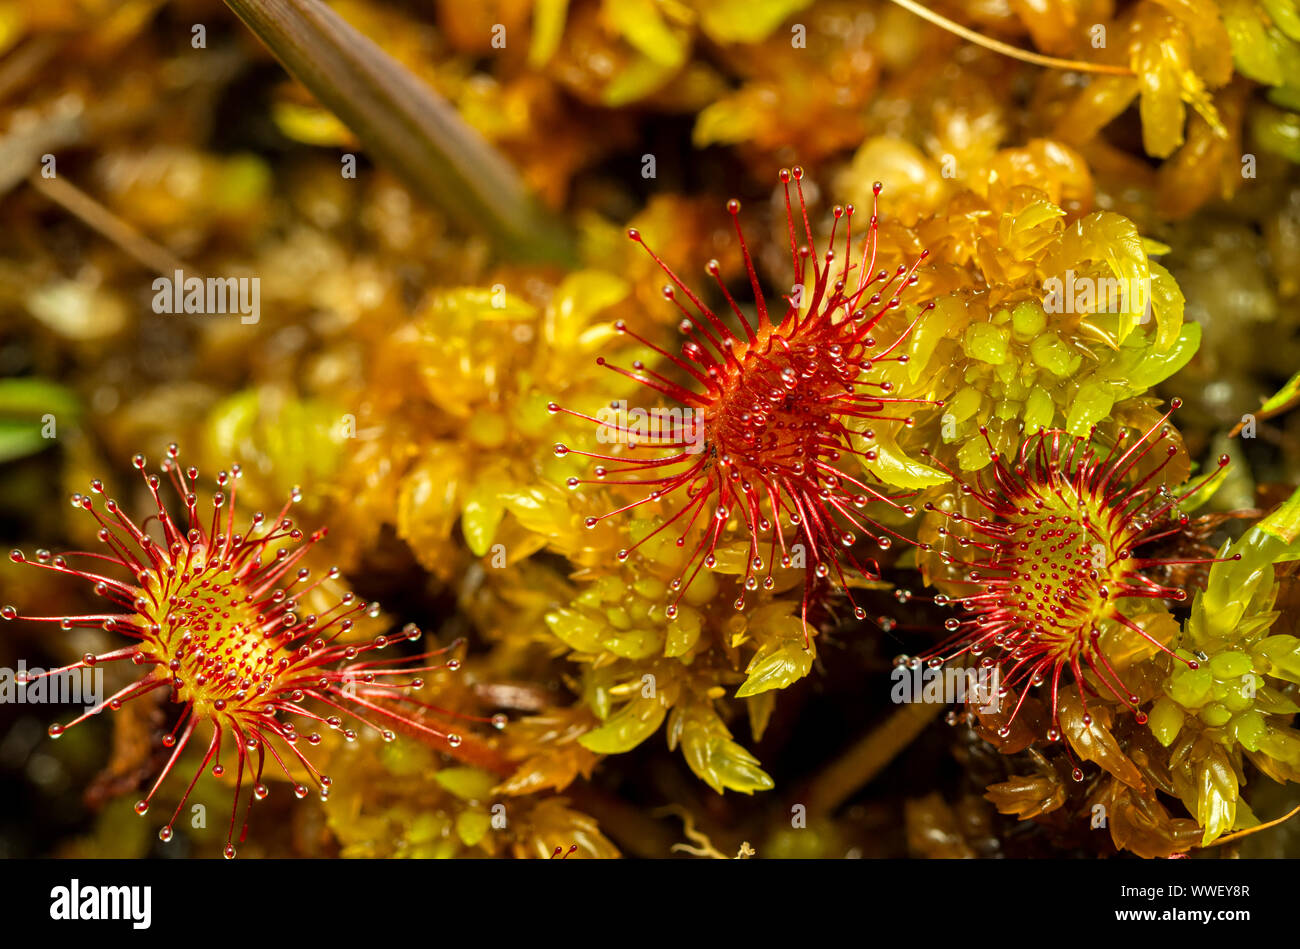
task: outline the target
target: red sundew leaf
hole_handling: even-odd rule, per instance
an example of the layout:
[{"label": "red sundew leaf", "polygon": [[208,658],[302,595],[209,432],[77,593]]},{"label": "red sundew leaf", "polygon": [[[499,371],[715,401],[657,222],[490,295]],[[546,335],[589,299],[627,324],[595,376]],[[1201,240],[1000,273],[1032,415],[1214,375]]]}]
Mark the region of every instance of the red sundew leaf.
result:
[{"label": "red sundew leaf", "polygon": [[[614,328],[661,355],[684,385],[638,361],[629,369],[607,367],[644,385],[651,403],[671,399],[682,407],[648,409],[618,401],[594,417],[551,402],[548,408],[596,423],[601,443],[616,443],[595,453],[557,444],[556,455],[576,454],[593,459],[592,479],[570,478],[567,486],[610,484],[644,489],[645,494],[602,516],[586,517],[585,527],[595,530],[607,519],[656,501],[675,506],[653,531],[617,553],[620,563],[657,534],[690,552],[681,573],[671,581],[667,617],[674,618],[683,595],[702,569],[716,570],[733,530],[747,538],[739,565],[743,572],[735,608],[743,611],[749,591],[776,589],[775,568],[804,568],[805,583],[801,617],[806,646],[808,606],[823,579],[833,581],[852,599],[851,574],[879,580],[878,563],[853,549],[859,540],[870,540],[884,551],[904,536],[871,515],[873,505],[888,504],[907,516],[915,513],[847,463],[856,455],[866,467],[880,459],[863,425],[913,424],[908,403],[934,404],[927,400],[898,398],[876,365],[906,358],[900,349],[913,326],[879,341],[872,335],[886,315],[902,306],[902,294],[918,282],[915,272],[928,254],[892,272],[876,269],[878,214],[873,206],[863,247],[852,244],[853,206],[835,208],[830,244],[836,249],[838,228],[843,227],[843,249],[817,253],[802,190],[803,169],[782,170],[795,289],[785,300],[780,319],[770,313],[739,224],[739,201],[728,202],[755,298],[757,316],[753,323],[731,294],[716,260],[707,265],[741,332],[708,307],[631,228],[627,235],[644,247],[670,280],[663,295],[684,317],[678,327],[686,338],[678,355],[637,334],[620,319]],[[855,603],[854,616],[863,620],[866,611]],[[934,307],[927,303],[913,325]]]},{"label": "red sundew leaf", "polygon": [[[1214,475],[1213,471],[1178,495],[1170,492],[1162,479],[1181,480],[1185,455],[1180,437],[1166,422],[1182,402],[1177,399],[1136,438],[1123,429],[1108,446],[1094,430],[1081,437],[1059,430],[1043,430],[1025,440],[1008,456],[996,450],[986,434],[991,470],[960,478],[964,495],[975,507],[927,503],[923,507],[941,519],[938,557],[970,591],[949,599],[964,612],[944,623],[952,636],[921,658],[927,661],[977,658],[983,668],[1000,670],[1001,687],[1013,692],[1042,686],[1053,697],[1049,741],[1061,737],[1061,695],[1089,690],[1107,693],[1130,708],[1139,725],[1147,722],[1139,690],[1146,678],[1131,665],[1149,649],[1172,657],[1171,643],[1177,631],[1159,601],[1188,599],[1187,591],[1174,585],[1167,569],[1186,562],[1158,557],[1149,545],[1187,525],[1189,518],[1176,507]],[[1091,752],[1110,759],[1098,735],[1090,735],[1086,697],[1077,702],[1079,724]],[[1122,780],[1135,780],[1134,771],[1114,761]],[[1223,455],[1215,472],[1229,463]]]},{"label": "red sundew leaf", "polygon": [[[52,739],[95,714],[166,694],[182,710],[172,732],[162,740],[166,761],[150,790],[134,807],[142,817],[193,739],[208,750],[160,836],[165,843],[203,772],[221,777],[231,756],[235,800],[223,854],[233,858],[241,791],[246,777],[252,783],[244,810],[271,794],[262,774],[269,761],[272,775],[284,774],[299,799],[307,797],[310,782],[324,799],[333,785],[304,752],[322,741],[318,733],[299,734],[294,720],[325,726],[355,739],[354,723],[394,741],[397,731],[503,776],[511,771],[500,752],[485,740],[442,730],[435,716],[470,718],[414,699],[427,674],[459,668],[458,658],[430,666],[426,661],[459,645],[404,658],[376,659],[371,653],[423,635],[416,627],[354,643],[356,623],[379,617],[379,604],[362,601],[350,592],[326,598],[329,605],[318,614],[307,612],[341,573],[334,567],[318,578],[300,563],[311,547],[325,536],[324,528],[308,535],[286,515],[302,497],[297,488],[276,516],[254,513],[247,527],[235,522],[239,466],[216,476],[217,491],[200,506],[196,468],[181,469],[174,444],[161,466],[184,504],[185,515],[175,520],[160,495],[164,478],[148,472],[142,454],[132,459],[156,505],[146,523],[157,527],[153,536],[125,514],[115,499],[74,494],[73,505],[95,519],[104,553],[37,551],[33,561],[15,549],[10,560],[91,581],[108,606],[105,613],[66,617],[21,617],[13,606],[0,607],[0,619],[58,623],[63,629],[98,626],[127,640],[128,645],[49,672],[39,678],[127,660],[145,670],[137,679],[67,724],[51,725]],[[96,479],[89,487],[93,495],[103,495],[104,485]],[[499,727],[506,724],[502,715],[490,720]]]}]

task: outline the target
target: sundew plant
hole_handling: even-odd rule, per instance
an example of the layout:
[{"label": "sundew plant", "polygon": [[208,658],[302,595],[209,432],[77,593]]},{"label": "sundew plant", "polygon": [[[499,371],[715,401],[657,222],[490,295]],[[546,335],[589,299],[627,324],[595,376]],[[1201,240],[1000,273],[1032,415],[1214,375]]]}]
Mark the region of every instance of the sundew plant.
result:
[{"label": "sundew plant", "polygon": [[1039,4],[870,0],[290,0],[123,0],[115,4],[0,0],[0,526],[0,857],[283,858],[1227,858],[1300,854],[1300,321],[1300,14],[1295,0],[1044,0]]}]

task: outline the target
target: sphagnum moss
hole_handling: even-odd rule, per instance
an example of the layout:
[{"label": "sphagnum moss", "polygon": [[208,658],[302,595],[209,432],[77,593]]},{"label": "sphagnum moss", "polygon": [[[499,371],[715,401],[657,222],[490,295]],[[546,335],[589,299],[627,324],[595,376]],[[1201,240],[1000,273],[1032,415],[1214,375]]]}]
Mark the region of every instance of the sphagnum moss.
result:
[{"label": "sphagnum moss", "polygon": [[[11,49],[0,104],[11,152],[57,155],[57,184],[10,179],[0,289],[21,319],[2,352],[25,378],[0,392],[0,411],[26,432],[0,448],[23,461],[13,484],[28,538],[61,531],[40,485],[63,480],[74,490],[109,457],[207,434],[203,463],[241,457],[246,491],[268,505],[301,480],[316,507],[298,507],[306,537],[328,516],[332,533],[311,548],[423,625],[444,622],[477,640],[463,670],[426,672],[446,708],[477,717],[501,708],[513,721],[480,764],[449,763],[419,743],[321,743],[336,784],[327,834],[351,856],[388,852],[471,855],[666,854],[652,810],[601,807],[599,787],[634,785],[644,762],[691,814],[743,827],[761,855],[894,853],[875,827],[903,818],[908,853],[963,855],[1061,849],[1166,856],[1248,835],[1262,777],[1295,780],[1293,562],[1286,508],[1232,539],[1294,486],[1295,295],[1296,21],[1294,0],[1196,0],[1188,3],[949,5],[944,16],[887,3],[649,4],[640,20],[604,3],[437,4],[437,14],[359,0],[334,9],[499,149],[578,241],[569,270],[493,260],[479,221],[457,230],[422,199],[431,165],[390,160],[407,182],[369,164],[353,131],[262,62],[257,42],[232,18],[207,17],[208,46],[178,49],[172,12],[140,0],[105,13],[52,4],[37,17],[3,16]],[[717,255],[722,288],[702,300],[746,343],[748,267],[713,210],[723,183],[746,198],[753,269],[763,290],[789,291],[780,188],[769,210],[762,185],[794,159],[818,165],[804,237],[829,233],[833,199],[866,207],[882,179],[889,206],[874,237],[886,272],[931,255],[875,337],[906,342],[851,385],[889,382],[891,398],[919,400],[912,428],[858,418],[835,431],[838,472],[918,510],[926,500],[967,518],[990,517],[959,484],[989,477],[1021,449],[1057,430],[1101,453],[1158,425],[1161,385],[1177,372],[1186,401],[1161,480],[1186,503],[1218,510],[1153,541],[1141,567],[1146,592],[1186,590],[1191,601],[1152,595],[1108,625],[1087,659],[1053,706],[1025,689],[1000,718],[973,710],[950,741],[939,728],[850,735],[892,715],[875,684],[901,636],[920,653],[942,638],[921,584],[961,597],[932,544],[940,521],[869,503],[891,549],[831,544],[854,602],[875,613],[879,587],[900,583],[894,630],[859,625],[805,550],[755,566],[742,501],[669,620],[672,580],[696,568],[650,510],[582,525],[638,498],[634,485],[563,484],[592,474],[582,458],[549,451],[591,437],[587,423],[546,414],[551,398],[586,416],[645,387],[592,366],[595,354],[686,384],[655,298],[655,262],[618,238],[630,224],[674,271]],[[177,258],[193,272],[260,274],[265,316],[256,327],[158,317],[139,307],[142,267]],[[736,791],[788,793],[815,756],[814,801],[840,801],[912,742],[953,746],[959,774],[894,793],[872,784],[855,805],[776,834]],[[147,699],[123,706],[110,763],[91,790],[98,800],[132,792],[142,763],[171,756]],[[100,628],[41,638],[13,622],[3,648],[54,652],[62,663],[119,649]],[[53,600],[56,576],[10,564],[17,603]],[[56,413],[62,457],[41,456],[43,413]],[[1117,306],[1087,286],[1136,280],[1137,295]],[[1110,834],[1070,835],[1101,804]],[[121,847],[110,811],[94,853]],[[1079,599],[1091,578],[1054,582],[1046,586]],[[1038,825],[1013,835],[991,806]],[[614,354],[617,319],[642,339]],[[72,547],[92,547],[96,534],[72,521]],[[661,730],[688,768],[646,741]],[[846,258],[820,269],[833,293]],[[1221,482],[1212,461],[1228,449],[1235,461]],[[837,728],[814,725],[830,702]]]}]

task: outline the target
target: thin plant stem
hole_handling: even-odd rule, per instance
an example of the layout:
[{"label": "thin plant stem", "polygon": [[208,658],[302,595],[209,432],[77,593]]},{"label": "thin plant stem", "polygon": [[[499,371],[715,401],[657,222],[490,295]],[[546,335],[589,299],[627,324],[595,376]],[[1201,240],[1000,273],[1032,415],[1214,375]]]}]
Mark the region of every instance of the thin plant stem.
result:
[{"label": "thin plant stem", "polygon": [[890,0],[895,4],[951,33],[987,49],[1020,61],[1050,68],[1120,76],[1134,76],[1132,70],[1121,66],[1058,58],[1022,49],[982,35],[947,18],[912,0]]},{"label": "thin plant stem", "polygon": [[226,0],[227,5],[279,60],[283,67],[354,133],[374,160],[397,174],[419,196],[446,212],[464,231],[486,233],[502,253],[520,259],[571,264],[575,259],[572,237],[565,225],[539,205],[509,162],[460,117],[454,107],[319,0]]},{"label": "thin plant stem", "polygon": [[875,777],[925,729],[946,706],[940,703],[910,703],[901,706],[883,723],[870,731],[814,778],[806,799],[809,815],[828,815]]}]

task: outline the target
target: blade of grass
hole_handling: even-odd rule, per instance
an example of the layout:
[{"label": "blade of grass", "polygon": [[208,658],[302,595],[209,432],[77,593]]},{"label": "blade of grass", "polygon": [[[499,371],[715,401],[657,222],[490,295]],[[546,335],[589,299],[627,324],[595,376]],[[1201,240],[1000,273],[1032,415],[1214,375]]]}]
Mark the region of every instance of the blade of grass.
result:
[{"label": "blade of grass", "polygon": [[901,705],[885,722],[874,728],[815,777],[807,794],[808,814],[820,816],[830,814],[876,776],[923,731],[946,707],[938,703],[915,703]]},{"label": "blade of grass", "polygon": [[146,237],[64,177],[46,179],[34,172],[27,180],[32,187],[111,241],[132,258],[155,273],[169,276],[179,270],[195,272],[167,249]]},{"label": "blade of grass", "polygon": [[574,258],[572,239],[564,226],[538,204],[509,163],[461,119],[455,109],[319,0],[225,0],[228,6],[280,61],[287,71],[354,132],[375,160],[400,176],[416,193],[444,211],[465,230],[486,232],[501,252],[519,259],[571,263]]}]

